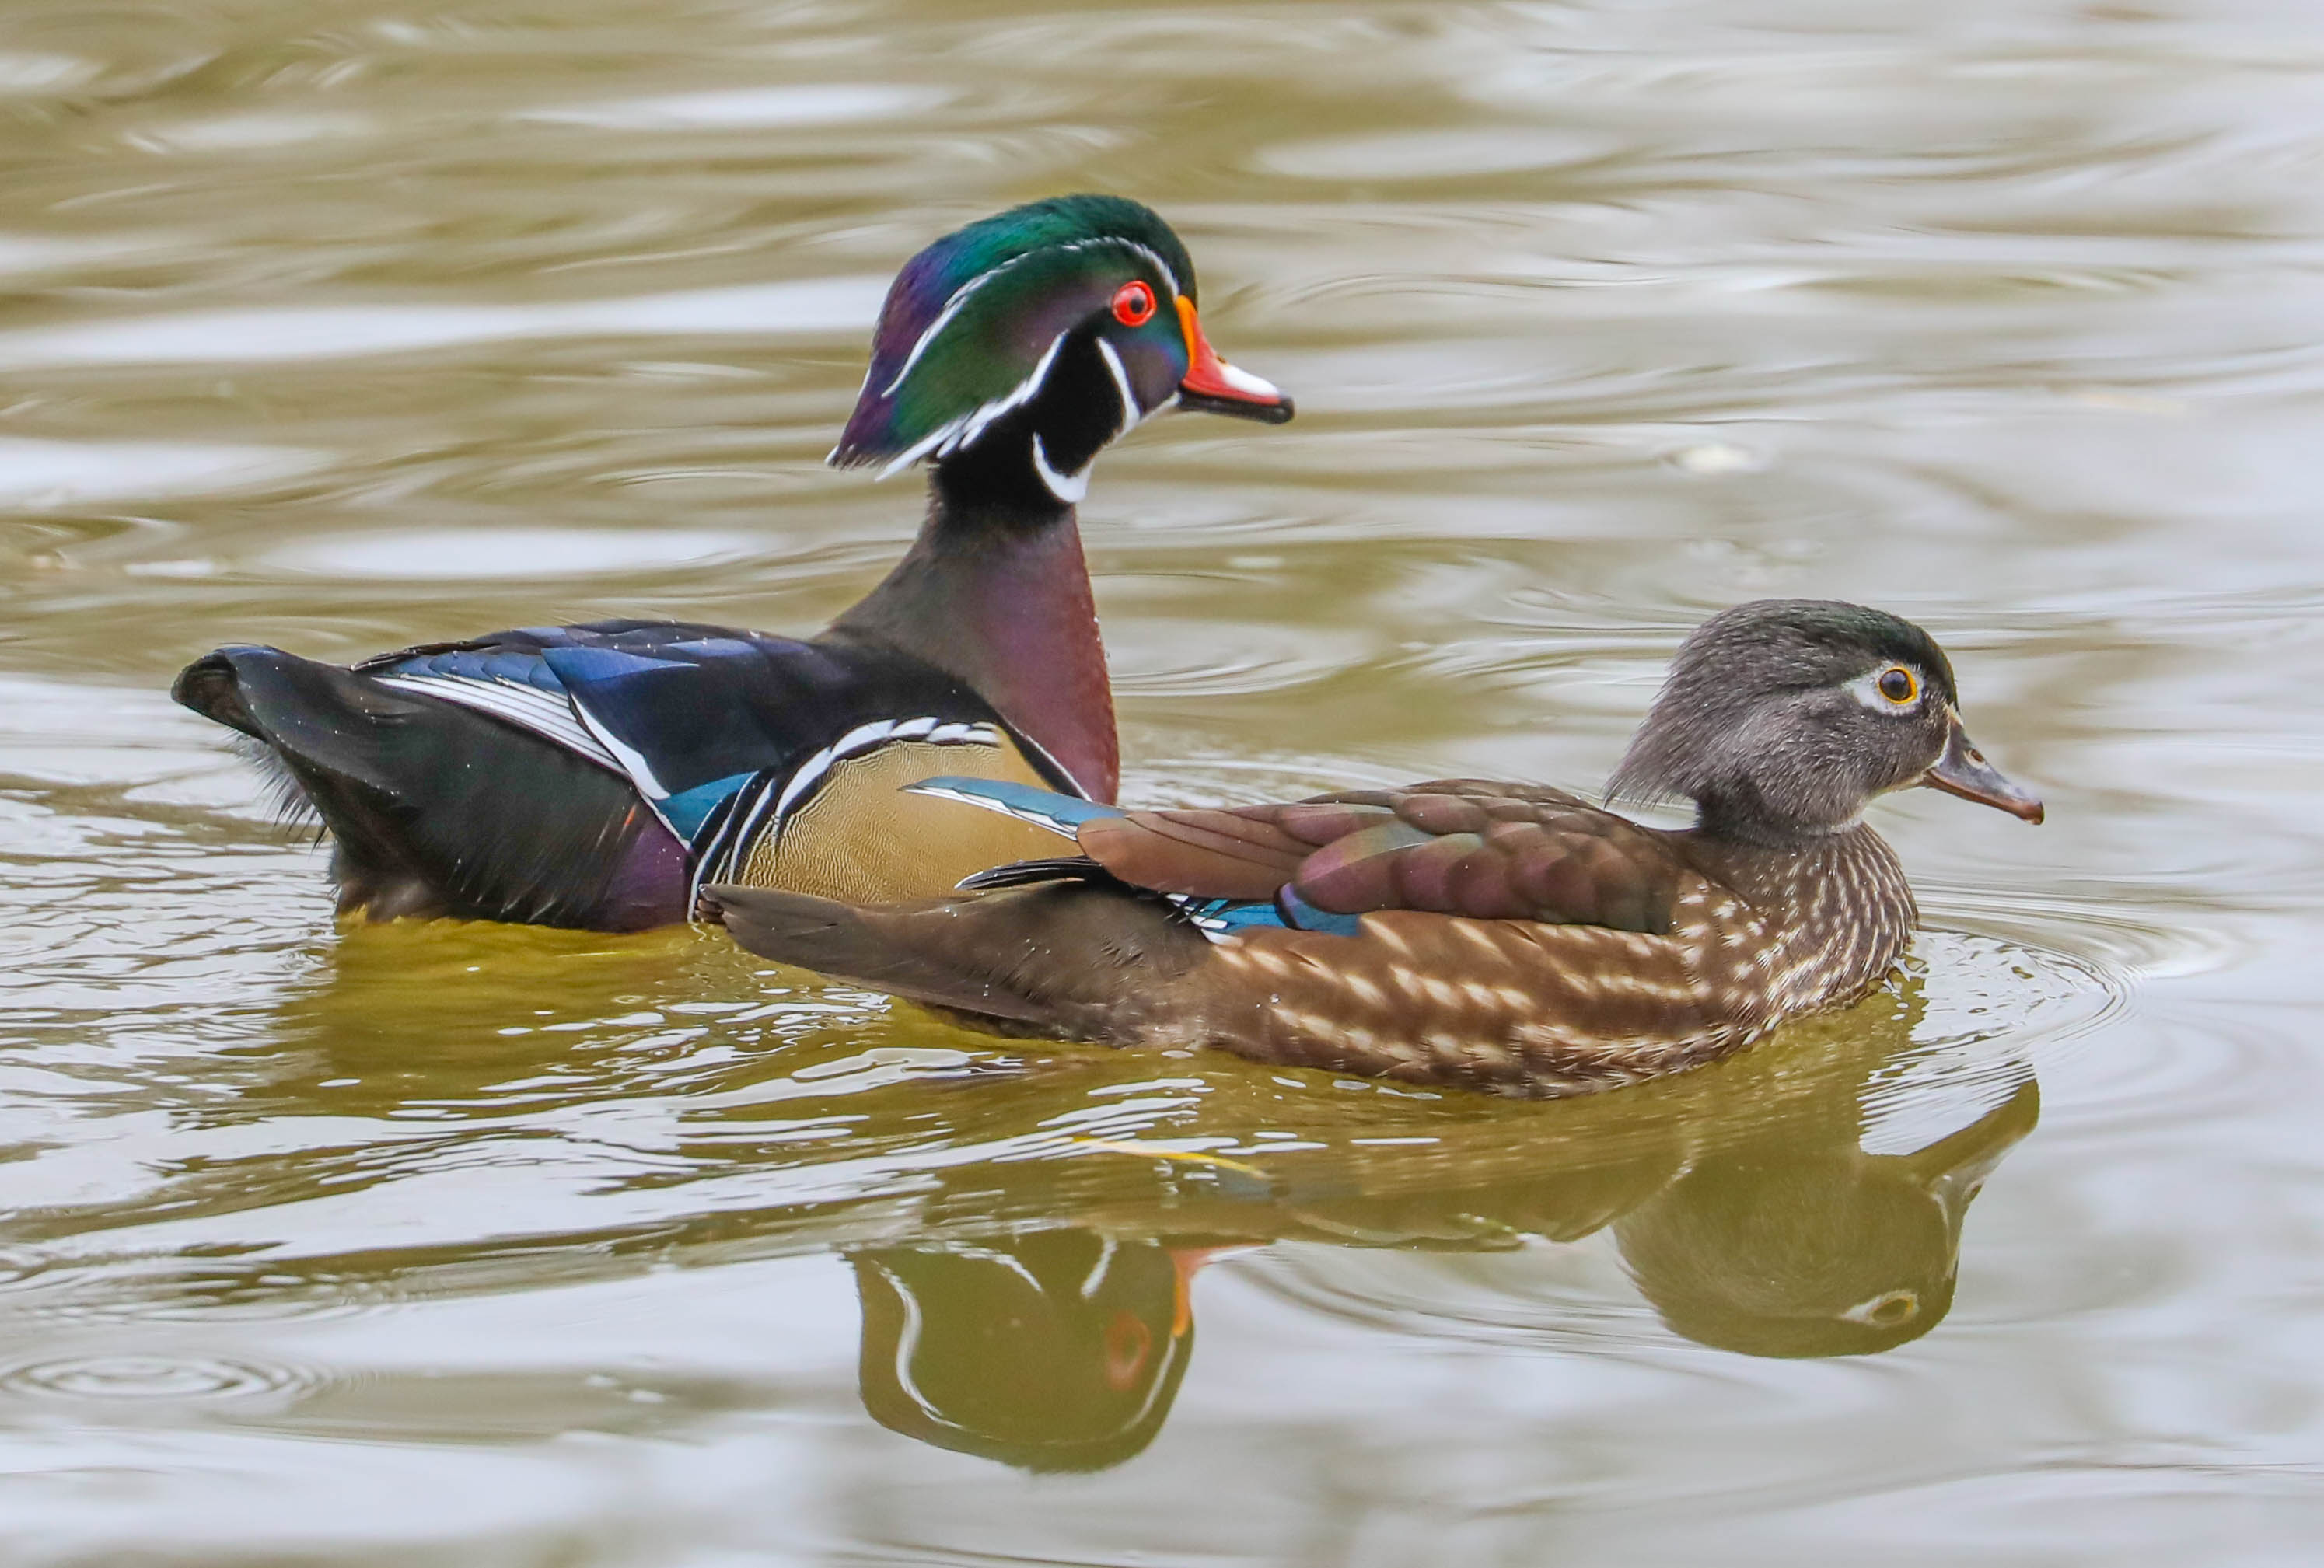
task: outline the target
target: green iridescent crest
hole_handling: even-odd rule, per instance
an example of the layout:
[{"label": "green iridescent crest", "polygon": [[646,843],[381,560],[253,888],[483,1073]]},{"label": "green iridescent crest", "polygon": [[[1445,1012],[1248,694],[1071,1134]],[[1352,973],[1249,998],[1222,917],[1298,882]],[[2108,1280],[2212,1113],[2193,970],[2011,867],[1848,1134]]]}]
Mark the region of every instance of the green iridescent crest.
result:
[{"label": "green iridescent crest", "polygon": [[1085,194],[1037,202],[971,225],[927,247],[899,273],[882,307],[865,387],[830,462],[844,466],[881,462],[892,469],[971,441],[991,420],[1032,395],[1064,336],[1106,307],[1122,284],[1135,278],[1149,284],[1161,308],[1137,327],[1117,323],[1112,331],[1150,338],[1184,372],[1187,354],[1172,298],[1196,294],[1193,263],[1174,232],[1148,208],[1122,198]]}]

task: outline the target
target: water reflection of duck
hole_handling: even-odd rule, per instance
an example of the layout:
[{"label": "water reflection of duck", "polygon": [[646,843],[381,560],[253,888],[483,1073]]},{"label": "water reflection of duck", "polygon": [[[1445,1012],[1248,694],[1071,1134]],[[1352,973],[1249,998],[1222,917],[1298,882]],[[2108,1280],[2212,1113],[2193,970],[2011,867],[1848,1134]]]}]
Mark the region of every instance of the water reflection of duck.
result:
[{"label": "water reflection of duck", "polygon": [[[1032,1468],[1100,1468],[1138,1453],[1159,1429],[1193,1350],[1190,1276],[1214,1250],[1294,1240],[1350,1247],[1457,1251],[1508,1250],[1533,1238],[1568,1242],[1608,1227],[1639,1290],[1672,1331],[1708,1346],[1761,1356],[1831,1356],[1882,1352],[1929,1333],[1950,1310],[1965,1212],[1988,1173],[2037,1121],[2039,1093],[2023,1063],[1964,1060],[1956,1077],[1900,1097],[1893,1085],[1901,1063],[1935,1061],[1910,1038],[1923,1008],[1917,981],[1896,996],[1800,1031],[1767,1050],[1640,1093],[1427,1124],[1434,1144],[1389,1148],[1340,1146],[1263,1163],[1157,1161],[1160,1187],[1087,1204],[1067,1229],[941,1239],[852,1254],[864,1305],[862,1397],[876,1419],[908,1436]],[[1909,1129],[1966,1088],[1972,1102],[1895,1154],[1865,1148],[1892,1141],[1900,1107]]]},{"label": "water reflection of duck", "polygon": [[1961,1230],[1968,1205],[2006,1151],[2032,1130],[2038,1114],[2038,1091],[2029,1080],[1976,1121],[1907,1155],[1867,1154],[1853,1138],[1826,1139],[1796,1126],[1709,1155],[1613,1222],[1615,1238],[1641,1291],[1672,1330],[1703,1344],[1759,1356],[1811,1357],[1877,1352],[1922,1336],[1946,1315],[1952,1303]]},{"label": "water reflection of duck", "polygon": [[865,1407],[882,1425],[921,1441],[1038,1471],[1087,1471],[1115,1465],[1144,1449],[1165,1420],[1191,1354],[1194,1330],[1187,1284],[1201,1254],[1148,1241],[1116,1241],[1083,1230],[1053,1230],[974,1244],[876,1250],[852,1255],[863,1314],[858,1383]]}]

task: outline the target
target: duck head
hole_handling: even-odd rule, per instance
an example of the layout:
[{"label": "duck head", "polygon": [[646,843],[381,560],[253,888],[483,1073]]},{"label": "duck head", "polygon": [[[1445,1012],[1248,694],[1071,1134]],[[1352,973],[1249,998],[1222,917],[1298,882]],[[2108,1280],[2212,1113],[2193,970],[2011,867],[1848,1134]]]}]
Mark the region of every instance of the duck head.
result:
[{"label": "duck head", "polygon": [[1271,384],[1222,362],[1206,342],[1197,311],[1195,270],[1177,235],[1148,208],[1118,196],[1076,195],[1032,203],[965,226],[928,246],[905,267],[886,295],[861,397],[829,461],[839,467],[881,464],[883,475],[923,459],[988,493],[1020,489],[1056,505],[1080,500],[1096,454],[1149,415],[1175,406],[1278,423],[1292,418],[1293,402]]},{"label": "duck head", "polygon": [[1883,612],[1835,601],[1768,600],[1738,605],[1711,619],[1687,639],[1651,712],[1609,784],[1609,796],[1643,799],[1682,798],[1696,802],[1705,828],[1768,843],[1792,842],[1852,826],[1872,798],[1889,790],[1923,785],[1997,807],[2034,824],[2043,820],[2042,801],[1988,764],[1963,728],[1953,672],[1942,650],[1919,627]]},{"label": "duck head", "polygon": [[1038,1471],[1094,1471],[1118,1464],[1145,1449],[1164,1424],[1191,1356],[1194,1332],[1187,1283],[1202,1255],[1148,1241],[1116,1241],[1078,1228],[950,1244],[872,1250],[852,1255],[863,1313],[858,1388],[866,1408],[884,1426],[920,1441]]}]

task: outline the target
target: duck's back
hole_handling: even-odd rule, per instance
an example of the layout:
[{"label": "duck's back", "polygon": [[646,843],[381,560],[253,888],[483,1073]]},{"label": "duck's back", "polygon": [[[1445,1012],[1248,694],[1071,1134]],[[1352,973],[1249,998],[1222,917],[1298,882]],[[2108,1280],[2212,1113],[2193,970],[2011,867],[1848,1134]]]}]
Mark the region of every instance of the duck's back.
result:
[{"label": "duck's back", "polygon": [[933,896],[976,868],[1038,851],[1038,830],[996,818],[958,838],[920,835],[912,816],[929,807],[897,787],[935,770],[1070,789],[1070,781],[961,681],[910,655],[854,642],[833,645],[696,623],[627,621],[512,631],[378,656],[348,669],[252,645],[222,649],[187,667],[172,692],[182,704],[254,739],[334,837],[341,911],[374,917],[446,916],[621,930],[686,919],[702,873],[745,884],[880,900]]}]

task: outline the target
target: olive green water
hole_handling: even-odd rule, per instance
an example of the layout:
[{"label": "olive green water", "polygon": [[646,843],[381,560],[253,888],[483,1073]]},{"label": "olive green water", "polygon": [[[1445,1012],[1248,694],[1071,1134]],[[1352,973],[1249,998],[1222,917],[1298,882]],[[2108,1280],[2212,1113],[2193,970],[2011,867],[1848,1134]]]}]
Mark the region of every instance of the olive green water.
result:
[{"label": "olive green water", "polygon": [[[2316,1059],[2324,576],[2324,14],[2299,0],[1108,5],[9,0],[0,6],[0,1553],[8,1564],[1469,1563],[2307,1563],[2324,1533],[2324,1071]],[[1589,1102],[1522,1107],[1204,1059],[1003,1049],[678,930],[631,939],[448,925],[334,930],[319,854],[274,825],[256,778],[162,691],[179,663],[226,640],[341,657],[512,624],[627,612],[809,629],[873,582],[918,518],[914,484],[824,470],[886,276],[935,233],[1012,201],[1084,187],[1143,197],[1182,229],[1221,349],[1299,397],[1290,428],[1162,420],[1107,457],[1084,512],[1139,800],[1194,800],[1470,770],[1586,786],[1608,771],[1681,631],[1717,605],[1768,593],[1854,596],[1923,619],[1952,650],[1978,739],[2051,802],[2042,830],[1928,794],[1881,806],[1934,927],[1895,989],[1704,1073]]]}]

